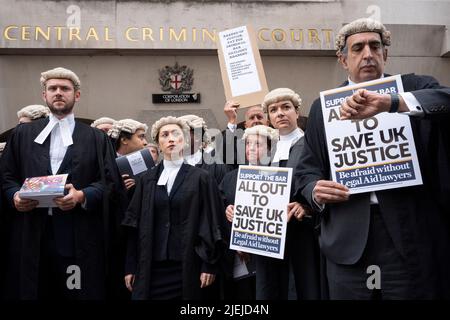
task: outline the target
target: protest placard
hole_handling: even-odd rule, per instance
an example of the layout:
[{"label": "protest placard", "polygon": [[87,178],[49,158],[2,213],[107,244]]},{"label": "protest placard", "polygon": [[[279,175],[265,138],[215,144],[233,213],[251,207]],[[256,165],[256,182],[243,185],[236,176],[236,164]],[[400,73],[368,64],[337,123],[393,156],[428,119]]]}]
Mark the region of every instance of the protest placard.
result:
[{"label": "protest placard", "polygon": [[121,174],[128,174],[130,178],[134,178],[138,175],[146,171],[151,168],[155,165],[152,157],[150,152],[148,148],[144,148],[142,149],[126,155],[121,156],[115,159],[119,170]]},{"label": "protest placard", "polygon": [[281,168],[258,166],[240,166],[238,175],[234,208],[234,214],[231,233],[230,249],[281,259],[283,259],[285,243],[287,220],[287,207],[289,203],[292,173],[292,168]]},{"label": "protest placard", "polygon": [[332,180],[347,186],[353,194],[372,191],[403,187],[422,184],[422,179],[409,117],[400,113],[380,113],[373,117],[362,120],[339,120],[339,108],[346,97],[350,96],[359,89],[363,88],[383,94],[404,92],[400,75],[380,79],[320,92],[320,96],[327,141]]},{"label": "protest placard", "polygon": [[239,27],[219,32],[218,51],[218,55],[226,99],[228,101],[232,100],[240,103],[240,108],[248,107],[259,104],[263,101],[264,96],[268,93],[268,88],[261,59],[257,45],[255,34],[250,26]]}]

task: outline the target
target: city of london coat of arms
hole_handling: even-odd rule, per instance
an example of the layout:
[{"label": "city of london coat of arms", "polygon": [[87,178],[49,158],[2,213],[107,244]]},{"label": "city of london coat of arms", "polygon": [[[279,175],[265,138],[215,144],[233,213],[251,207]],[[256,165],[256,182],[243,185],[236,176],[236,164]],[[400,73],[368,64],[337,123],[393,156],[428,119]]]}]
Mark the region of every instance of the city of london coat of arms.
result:
[{"label": "city of london coat of arms", "polygon": [[193,70],[184,65],[180,67],[177,61],[173,67],[167,66],[159,70],[159,80],[161,87],[163,91],[169,91],[174,94],[178,94],[187,91],[191,90],[193,83]]}]

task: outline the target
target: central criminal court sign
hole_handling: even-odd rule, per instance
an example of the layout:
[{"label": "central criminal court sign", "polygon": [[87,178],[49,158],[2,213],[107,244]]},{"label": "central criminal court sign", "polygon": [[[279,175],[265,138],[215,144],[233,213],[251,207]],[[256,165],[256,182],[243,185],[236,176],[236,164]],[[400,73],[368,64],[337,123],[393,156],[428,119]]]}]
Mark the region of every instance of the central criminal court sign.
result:
[{"label": "central criminal court sign", "polygon": [[[250,21],[254,27],[259,49],[275,50],[326,50],[331,52],[334,47],[334,35],[340,24],[336,19],[318,20],[310,19],[301,21],[293,16],[291,18],[267,19],[264,13],[267,8],[262,4],[253,11],[254,17],[248,16],[248,9],[231,7],[226,3],[214,2],[196,6],[187,2],[163,4],[150,1],[87,1],[74,4],[68,1],[13,1],[0,0],[0,49],[203,49],[216,50],[219,32]],[[282,16],[287,12],[285,7],[276,7],[272,5],[270,9],[272,14]]]}]

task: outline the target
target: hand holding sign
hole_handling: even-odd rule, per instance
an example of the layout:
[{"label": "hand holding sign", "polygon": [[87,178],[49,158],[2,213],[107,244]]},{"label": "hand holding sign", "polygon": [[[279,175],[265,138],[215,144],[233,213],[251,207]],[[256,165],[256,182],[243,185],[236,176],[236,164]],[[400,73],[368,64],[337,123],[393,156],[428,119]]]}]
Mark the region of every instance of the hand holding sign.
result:
[{"label": "hand holding sign", "polygon": [[227,101],[224,107],[224,113],[226,116],[230,124],[236,124],[237,122],[237,109],[239,108],[240,104],[236,102],[232,101]]},{"label": "hand holding sign", "polygon": [[234,221],[233,220],[234,214],[234,205],[228,205],[225,212],[227,220],[230,222]]},{"label": "hand holding sign", "polygon": [[288,219],[287,221],[289,222],[293,215],[297,220],[301,221],[306,212],[300,203],[296,202],[291,202],[290,204],[289,202],[287,209],[288,215]]},{"label": "hand holding sign", "polygon": [[29,199],[22,199],[20,196],[19,192],[16,192],[13,198],[14,204],[14,206],[18,212],[26,212],[30,211],[34,209],[38,206],[39,202],[40,201]]},{"label": "hand holding sign", "polygon": [[123,174],[122,177],[124,184],[126,188],[126,190],[130,190],[134,185],[135,187],[135,180],[131,178],[130,177],[128,174]]},{"label": "hand holding sign", "polygon": [[325,204],[342,202],[348,200],[350,194],[349,189],[345,186],[339,183],[333,181],[323,180],[318,180],[313,190],[313,197],[316,202],[321,205]]}]

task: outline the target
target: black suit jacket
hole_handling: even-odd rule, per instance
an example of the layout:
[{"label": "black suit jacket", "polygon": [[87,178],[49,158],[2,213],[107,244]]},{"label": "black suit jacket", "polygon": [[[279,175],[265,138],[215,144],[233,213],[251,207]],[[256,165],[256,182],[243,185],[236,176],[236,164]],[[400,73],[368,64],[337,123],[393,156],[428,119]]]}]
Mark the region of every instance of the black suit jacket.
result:
[{"label": "black suit jacket", "polygon": [[[450,268],[448,255],[449,245],[448,232],[449,228],[450,158],[450,133],[449,128],[450,100],[450,89],[441,86],[432,77],[409,74],[402,76],[404,92],[412,92],[420,103],[424,111],[424,118],[410,117],[424,185],[376,192],[383,218],[396,248],[405,259],[421,286],[430,288],[428,292],[444,291],[450,288],[450,277],[443,267]],[[359,260],[365,248],[368,235],[370,216],[369,193],[351,195],[349,201],[328,205],[321,215],[321,225],[320,242],[321,248],[327,259],[340,264],[354,264]],[[297,191],[296,196],[302,195],[313,207],[312,192],[317,180],[330,178],[329,161],[320,100],[316,100],[312,105],[305,137],[305,149],[296,169]]]}]

